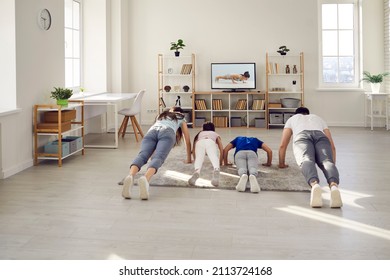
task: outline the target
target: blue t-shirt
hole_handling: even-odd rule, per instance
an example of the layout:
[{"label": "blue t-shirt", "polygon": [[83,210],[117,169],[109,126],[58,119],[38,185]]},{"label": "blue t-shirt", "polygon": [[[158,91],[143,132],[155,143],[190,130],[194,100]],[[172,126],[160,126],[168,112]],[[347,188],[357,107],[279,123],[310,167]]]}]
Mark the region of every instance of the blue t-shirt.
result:
[{"label": "blue t-shirt", "polygon": [[257,149],[261,148],[263,144],[263,142],[257,138],[253,137],[249,137],[239,136],[234,139],[234,140],[230,142],[233,146],[235,149],[235,151],[234,155],[241,150],[251,150],[255,152],[257,155]]}]

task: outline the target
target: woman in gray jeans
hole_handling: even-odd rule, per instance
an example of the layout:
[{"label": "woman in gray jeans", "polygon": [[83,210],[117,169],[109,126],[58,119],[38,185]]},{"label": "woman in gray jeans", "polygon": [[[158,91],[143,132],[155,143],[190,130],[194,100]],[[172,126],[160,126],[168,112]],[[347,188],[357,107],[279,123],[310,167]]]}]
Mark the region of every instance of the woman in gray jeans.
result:
[{"label": "woman in gray jeans", "polygon": [[309,109],[305,107],[300,107],[295,110],[295,115],[288,119],[285,125],[282,136],[279,152],[279,168],[285,168],[289,166],[285,164],[286,149],[293,134],[293,150],[296,161],[302,172],[306,180],[311,187],[311,197],[310,204],[312,208],[322,207],[322,190],[319,184],[319,180],[316,165],[322,170],[327,181],[331,192],[330,199],[330,208],[340,208],[342,204],[341,196],[338,188],[339,180],[339,175],[338,170],[335,164],[336,160],[336,153],[335,146],[329,128],[323,119],[313,114],[310,114]]},{"label": "woman in gray jeans", "polygon": [[148,161],[150,157],[151,159],[145,175],[138,179],[138,183],[140,190],[140,198],[146,201],[149,197],[149,183],[152,177],[162,165],[173,147],[181,142],[183,136],[186,144],[186,150],[187,154],[186,163],[191,163],[191,145],[188,128],[184,117],[183,110],[179,107],[172,107],[169,111],[165,111],[158,116],[156,122],[148,131],[145,135],[141,143],[141,149],[139,153],[130,165],[129,175],[124,179],[123,184],[122,196],[127,199],[131,199],[131,190],[134,183],[134,177]]}]

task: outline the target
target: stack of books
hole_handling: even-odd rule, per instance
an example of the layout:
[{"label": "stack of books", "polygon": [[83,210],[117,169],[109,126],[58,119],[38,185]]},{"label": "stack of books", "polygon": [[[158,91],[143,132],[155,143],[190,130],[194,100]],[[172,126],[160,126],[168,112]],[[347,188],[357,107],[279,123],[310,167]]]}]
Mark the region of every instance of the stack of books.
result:
[{"label": "stack of books", "polygon": [[213,99],[212,102],[212,106],[213,110],[221,110],[223,109],[222,100],[223,99]]},{"label": "stack of books", "polygon": [[246,110],[247,106],[247,100],[245,99],[239,99],[236,104],[235,110]]},{"label": "stack of books", "polygon": [[253,99],[252,110],[264,110],[265,106],[265,100],[258,99],[255,99],[254,101]]},{"label": "stack of books", "polygon": [[196,110],[207,110],[206,102],[205,99],[196,99],[195,102],[195,106]]},{"label": "stack of books", "polygon": [[213,116],[213,122],[216,128],[217,127],[228,127],[228,118],[225,116]]},{"label": "stack of books", "polygon": [[192,68],[192,64],[183,64],[180,74],[187,75],[191,74]]}]

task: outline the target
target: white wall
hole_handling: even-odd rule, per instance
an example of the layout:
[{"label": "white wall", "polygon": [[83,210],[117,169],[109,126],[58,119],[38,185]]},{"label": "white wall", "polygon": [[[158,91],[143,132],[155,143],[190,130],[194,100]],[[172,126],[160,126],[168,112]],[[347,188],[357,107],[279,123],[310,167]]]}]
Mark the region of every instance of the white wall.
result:
[{"label": "white wall", "polygon": [[[318,8],[317,1],[311,0],[248,0],[240,2],[232,0],[200,0],[194,1],[172,0],[157,1],[151,0],[129,0],[129,20],[130,50],[129,71],[130,89],[135,90],[147,88],[143,111],[143,123],[153,123],[154,115],[146,112],[147,109],[157,109],[157,53],[169,53],[170,42],[182,38],[187,46],[183,52],[188,54],[193,52],[197,55],[196,74],[197,90],[210,90],[210,62],[237,62],[256,61],[257,67],[258,89],[265,90],[265,52],[276,52],[280,45],[286,45],[294,52],[303,51],[305,56],[305,104],[315,113],[324,117],[329,125],[362,126],[364,122],[362,92],[346,92],[318,91],[318,24],[317,20]],[[364,70],[383,71],[383,1],[379,0],[364,1],[363,9],[364,39]]]}]

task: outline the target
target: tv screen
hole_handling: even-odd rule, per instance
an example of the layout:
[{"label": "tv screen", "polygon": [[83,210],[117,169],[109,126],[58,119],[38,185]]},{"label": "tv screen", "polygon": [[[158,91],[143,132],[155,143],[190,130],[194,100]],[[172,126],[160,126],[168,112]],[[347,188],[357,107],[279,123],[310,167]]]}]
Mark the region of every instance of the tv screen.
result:
[{"label": "tv screen", "polygon": [[228,91],[242,91],[256,88],[256,63],[211,63],[211,89],[218,89]]}]

